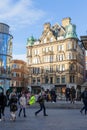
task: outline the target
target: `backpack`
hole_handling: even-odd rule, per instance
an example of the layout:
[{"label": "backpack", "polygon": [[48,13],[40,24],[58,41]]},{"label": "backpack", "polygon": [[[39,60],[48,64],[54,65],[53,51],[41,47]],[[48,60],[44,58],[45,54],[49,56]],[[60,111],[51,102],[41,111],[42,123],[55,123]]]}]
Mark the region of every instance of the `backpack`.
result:
[{"label": "backpack", "polygon": [[18,110],[17,104],[13,103],[12,103],[10,107],[10,111],[14,112]]},{"label": "backpack", "polygon": [[42,102],[43,99],[41,95],[40,95],[37,100],[37,102]]}]

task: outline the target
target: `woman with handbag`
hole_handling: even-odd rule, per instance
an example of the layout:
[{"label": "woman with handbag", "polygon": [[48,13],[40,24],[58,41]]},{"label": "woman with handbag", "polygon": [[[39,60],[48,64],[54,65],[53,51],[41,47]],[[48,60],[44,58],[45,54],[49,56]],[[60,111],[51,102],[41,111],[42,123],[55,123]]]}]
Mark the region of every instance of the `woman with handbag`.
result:
[{"label": "woman with handbag", "polygon": [[17,103],[18,99],[15,92],[12,92],[10,95],[9,103],[10,107],[11,116],[10,120],[15,121],[16,117],[16,111],[18,110]]}]

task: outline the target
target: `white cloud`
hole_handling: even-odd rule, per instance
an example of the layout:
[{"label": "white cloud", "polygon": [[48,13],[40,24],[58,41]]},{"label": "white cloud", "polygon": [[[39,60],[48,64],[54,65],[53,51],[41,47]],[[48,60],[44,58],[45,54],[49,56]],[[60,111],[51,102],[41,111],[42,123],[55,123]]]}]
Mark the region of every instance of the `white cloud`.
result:
[{"label": "white cloud", "polygon": [[12,0],[0,0],[0,20],[5,21],[3,22],[8,22],[12,27],[12,23],[15,27],[19,26],[18,27],[22,26],[26,26],[33,23],[41,18],[45,13],[44,11],[40,10],[35,8],[34,5],[33,0],[14,0],[16,1]]},{"label": "white cloud", "polygon": [[13,54],[13,59],[22,60],[27,62],[26,55],[27,54],[15,54],[14,56]]}]

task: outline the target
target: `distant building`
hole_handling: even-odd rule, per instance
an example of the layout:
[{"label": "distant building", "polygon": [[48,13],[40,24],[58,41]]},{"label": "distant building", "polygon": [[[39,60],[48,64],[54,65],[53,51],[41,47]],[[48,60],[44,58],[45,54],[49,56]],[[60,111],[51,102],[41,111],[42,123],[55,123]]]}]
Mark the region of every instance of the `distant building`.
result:
[{"label": "distant building", "polygon": [[27,67],[27,63],[25,61],[21,60],[12,60],[10,65],[11,67],[11,75],[10,88],[17,88],[18,91],[20,91],[28,86],[28,80],[27,73],[28,75]]},{"label": "distant building", "polygon": [[41,36],[39,39],[39,40],[34,39],[34,37],[33,36],[28,39],[27,40],[27,59],[29,74],[29,84],[34,92],[36,93],[40,88],[49,89],[55,88],[58,94],[59,95],[63,96],[66,87],[70,87],[70,89],[73,85],[76,89],[80,89],[81,86],[80,86],[84,81],[84,73],[85,57],[84,48],[83,48],[81,43],[77,36],[76,31],[76,27],[75,25],[71,23],[71,19],[69,18],[64,18],[62,21],[62,25],[56,24],[52,26],[51,25],[50,23],[46,23],[44,24],[44,28]]},{"label": "distant building", "polygon": [[9,26],[7,24],[1,23],[0,24],[0,87],[4,89],[4,91],[5,93],[8,88],[9,88],[11,77],[11,76],[10,73],[11,75],[10,62],[12,58],[12,38],[13,38],[11,34],[9,32]]}]

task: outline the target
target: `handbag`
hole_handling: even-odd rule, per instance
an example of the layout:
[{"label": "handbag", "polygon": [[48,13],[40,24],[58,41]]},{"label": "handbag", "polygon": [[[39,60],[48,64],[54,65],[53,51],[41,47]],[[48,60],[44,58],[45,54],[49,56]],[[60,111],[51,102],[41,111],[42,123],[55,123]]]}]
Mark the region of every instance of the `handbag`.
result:
[{"label": "handbag", "polygon": [[17,104],[12,103],[10,108],[12,112],[13,111],[14,112],[18,110]]}]

